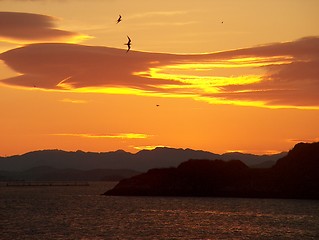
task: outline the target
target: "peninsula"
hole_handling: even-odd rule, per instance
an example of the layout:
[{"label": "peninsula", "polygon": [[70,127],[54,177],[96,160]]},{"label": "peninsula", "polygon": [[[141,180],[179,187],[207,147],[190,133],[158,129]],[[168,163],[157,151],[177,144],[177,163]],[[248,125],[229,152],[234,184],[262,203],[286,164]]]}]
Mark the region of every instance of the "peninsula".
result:
[{"label": "peninsula", "polygon": [[250,168],[239,160],[226,161],[218,160],[190,160],[182,163],[177,167],[154,169],[130,178],[121,180],[114,188],[104,193],[104,195],[129,196],[189,196],[222,197],[243,197],[266,198],[289,198],[312,199],[319,199],[319,142],[315,143],[299,143],[284,157],[278,160],[274,166],[266,169],[256,169]]}]

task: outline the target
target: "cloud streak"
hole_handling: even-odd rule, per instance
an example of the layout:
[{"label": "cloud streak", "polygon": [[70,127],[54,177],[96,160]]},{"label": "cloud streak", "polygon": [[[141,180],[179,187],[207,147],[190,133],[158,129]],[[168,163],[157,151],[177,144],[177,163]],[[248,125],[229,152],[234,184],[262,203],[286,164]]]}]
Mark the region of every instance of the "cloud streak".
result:
[{"label": "cloud streak", "polygon": [[144,18],[156,16],[161,16],[165,17],[170,16],[175,16],[176,18],[176,15],[183,15],[187,13],[186,11],[155,11],[151,12],[147,12],[133,15],[128,17],[128,19]]},{"label": "cloud streak", "polygon": [[191,98],[215,104],[229,104],[276,108],[284,107],[293,108],[319,108],[319,37],[309,37],[290,42],[277,43],[242,49],[205,54],[186,54],[182,55],[142,52],[133,51],[126,53],[124,49],[119,49],[78,45],[74,44],[35,44],[11,50],[0,55],[0,59],[21,75],[1,80],[7,84],[25,87],[31,87],[35,85],[40,88],[58,91],[91,92],[97,92],[111,94],[130,94],[147,96],[180,97]]},{"label": "cloud streak", "polygon": [[103,139],[144,139],[148,138],[148,135],[139,133],[128,133],[110,134],[96,134],[78,133],[80,134],[74,133],[62,133],[58,134],[52,134],[50,135],[58,136],[62,136],[79,137],[84,138]]},{"label": "cloud streak", "polygon": [[44,15],[30,13],[14,12],[0,12],[0,40],[10,42],[24,43],[39,42],[78,42],[88,37],[74,32],[57,29],[55,26],[57,19],[53,17]]},{"label": "cloud streak", "polygon": [[67,98],[65,98],[61,100],[61,102],[70,103],[79,104],[83,104],[88,102],[85,100],[73,99]]}]

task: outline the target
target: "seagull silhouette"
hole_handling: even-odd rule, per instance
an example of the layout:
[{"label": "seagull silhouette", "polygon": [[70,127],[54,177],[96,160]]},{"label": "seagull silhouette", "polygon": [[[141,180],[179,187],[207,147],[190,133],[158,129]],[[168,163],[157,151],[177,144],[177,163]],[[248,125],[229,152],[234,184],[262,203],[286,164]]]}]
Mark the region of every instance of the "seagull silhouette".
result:
[{"label": "seagull silhouette", "polygon": [[128,52],[130,50],[131,46],[131,40],[129,36],[127,36],[128,40],[128,42],[123,45],[127,45],[128,47],[127,51],[125,52]]},{"label": "seagull silhouette", "polygon": [[120,14],[119,17],[117,21],[117,25],[120,21],[121,23],[122,17]]}]

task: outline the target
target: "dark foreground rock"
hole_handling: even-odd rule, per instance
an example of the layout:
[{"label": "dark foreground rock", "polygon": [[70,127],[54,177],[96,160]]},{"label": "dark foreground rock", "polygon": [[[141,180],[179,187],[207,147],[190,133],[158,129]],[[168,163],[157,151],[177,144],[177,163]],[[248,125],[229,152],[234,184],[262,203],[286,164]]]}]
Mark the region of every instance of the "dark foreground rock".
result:
[{"label": "dark foreground rock", "polygon": [[299,143],[290,151],[287,156],[280,159],[273,168],[263,169],[253,169],[248,167],[240,161],[236,160],[226,162],[221,160],[190,160],[181,164],[176,168],[151,169],[147,172],[121,181],[112,189],[106,192],[105,195],[146,196],[203,196],[226,197],[251,197],[274,198],[296,198],[319,199],[319,143]]}]

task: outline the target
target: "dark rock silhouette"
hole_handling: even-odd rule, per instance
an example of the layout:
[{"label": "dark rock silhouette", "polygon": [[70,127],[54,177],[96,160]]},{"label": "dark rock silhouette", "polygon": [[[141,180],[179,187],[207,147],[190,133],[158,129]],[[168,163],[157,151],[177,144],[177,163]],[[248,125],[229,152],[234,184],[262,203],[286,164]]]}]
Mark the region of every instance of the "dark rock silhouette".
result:
[{"label": "dark rock silhouette", "polygon": [[285,194],[292,197],[299,196],[306,198],[310,197],[315,196],[319,199],[319,143],[308,144],[304,143],[299,143],[291,150],[287,156],[279,160],[276,165],[272,169],[272,173],[279,188],[281,192],[285,191]]},{"label": "dark rock silhouette", "polygon": [[250,168],[240,161],[235,160],[226,162],[221,160],[190,160],[181,164],[176,168],[152,169],[145,173],[121,181],[112,189],[106,192],[105,195],[136,195],[159,196],[203,196],[226,197],[251,197],[274,198],[296,198],[319,199],[319,143],[305,144],[307,143],[299,143],[293,149],[289,151],[288,155],[280,159],[273,168],[263,169],[256,169]]}]

